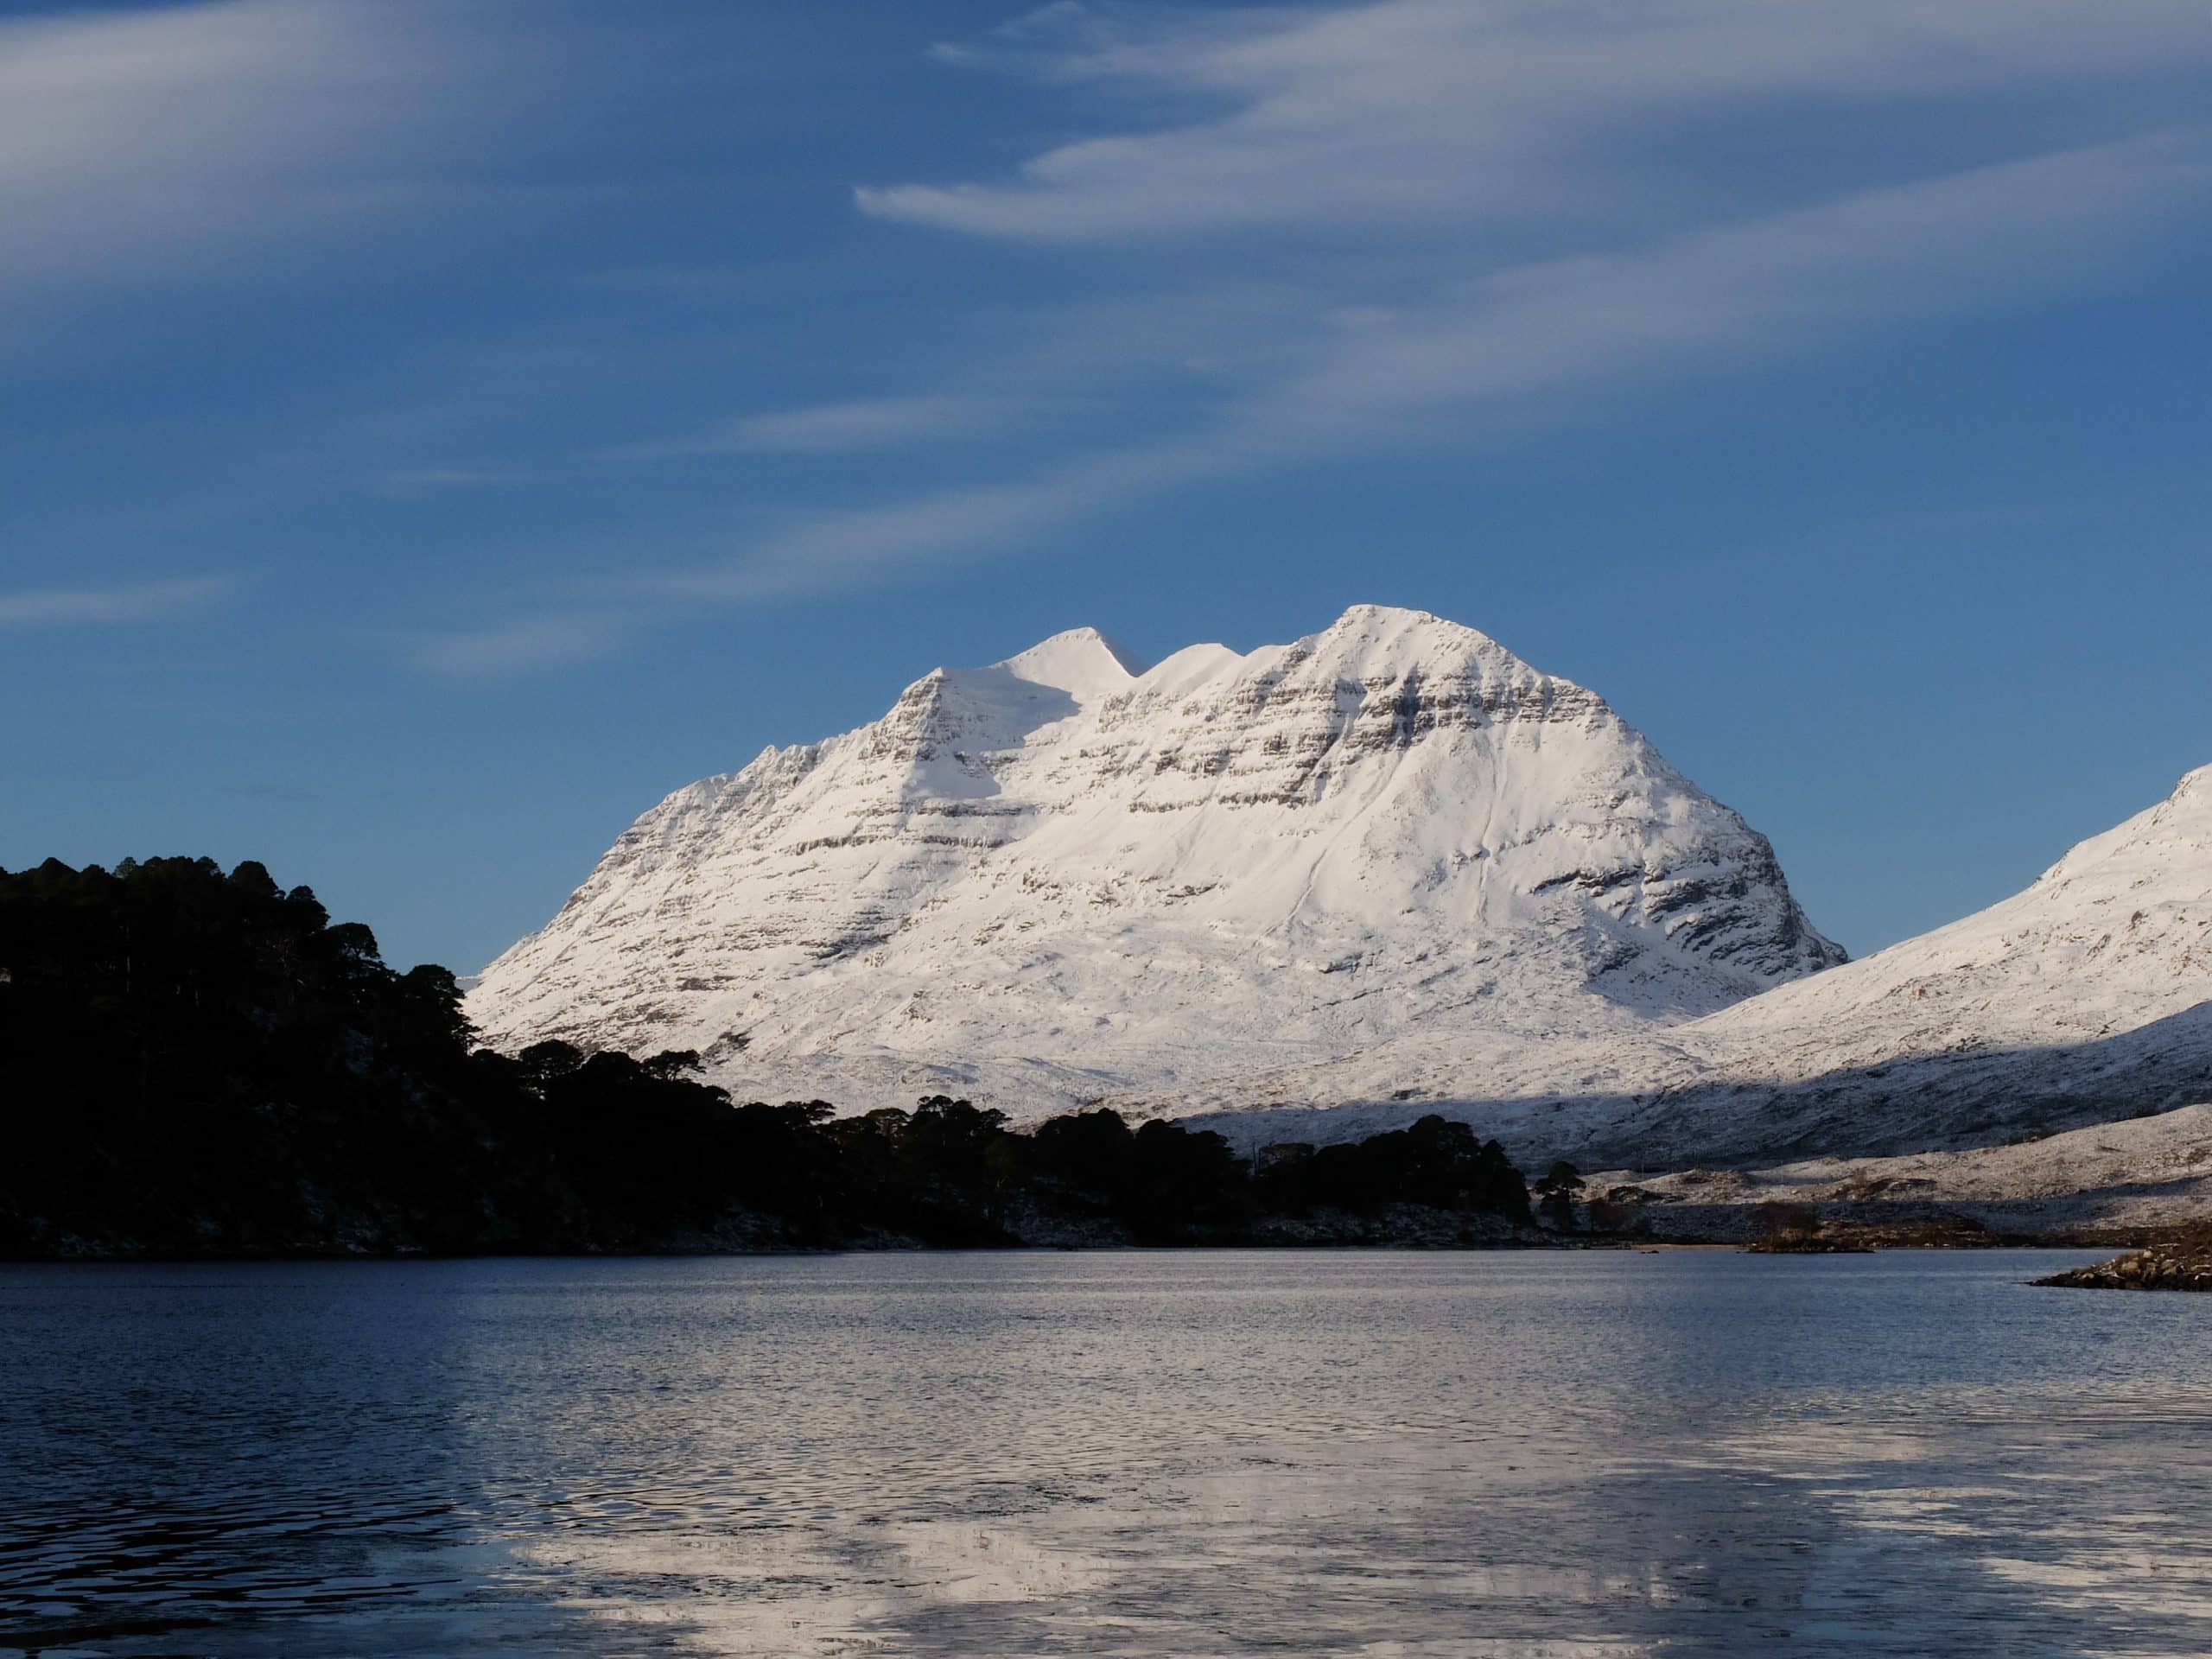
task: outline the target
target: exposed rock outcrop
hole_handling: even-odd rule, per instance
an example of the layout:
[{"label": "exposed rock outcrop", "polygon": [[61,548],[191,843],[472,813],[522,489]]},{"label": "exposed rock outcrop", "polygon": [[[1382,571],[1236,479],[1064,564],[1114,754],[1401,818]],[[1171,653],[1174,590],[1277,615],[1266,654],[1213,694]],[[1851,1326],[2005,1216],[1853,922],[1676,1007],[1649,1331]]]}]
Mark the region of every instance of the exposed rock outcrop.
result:
[{"label": "exposed rock outcrop", "polygon": [[2212,1291],[2212,1232],[2197,1232],[2184,1238],[2123,1255],[2108,1262],[2052,1275],[2033,1281],[2039,1286],[2135,1290]]}]

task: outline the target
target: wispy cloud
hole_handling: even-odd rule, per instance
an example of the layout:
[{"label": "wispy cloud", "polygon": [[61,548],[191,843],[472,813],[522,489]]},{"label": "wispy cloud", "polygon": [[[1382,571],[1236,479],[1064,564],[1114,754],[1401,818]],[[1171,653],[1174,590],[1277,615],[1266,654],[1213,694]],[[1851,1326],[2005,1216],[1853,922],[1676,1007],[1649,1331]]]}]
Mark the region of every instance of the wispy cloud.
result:
[{"label": "wispy cloud", "polygon": [[1011,398],[966,394],[889,397],[746,416],[677,438],[622,445],[603,452],[607,460],[638,461],[751,454],[831,454],[907,447],[972,436],[1003,428],[1022,412],[1023,404]]},{"label": "wispy cloud", "polygon": [[378,493],[397,500],[417,500],[453,492],[508,487],[529,481],[532,474],[525,469],[493,467],[423,467],[397,470],[386,474],[378,483]]},{"label": "wispy cloud", "polygon": [[235,580],[224,576],[202,576],[165,580],[132,585],[86,588],[56,588],[0,592],[0,627],[18,628],[78,625],[125,624],[156,620],[196,611],[220,600],[235,589]]},{"label": "wispy cloud", "polygon": [[919,561],[963,563],[1039,540],[1074,518],[1217,472],[1220,459],[1202,446],[1168,446],[1081,455],[1022,482],[945,490],[875,507],[821,513],[763,541],[733,561],[651,579],[654,591],[721,601],[751,601],[843,589]]},{"label": "wispy cloud", "polygon": [[2212,133],[2158,136],[1974,168],[1663,239],[1630,251],[1569,258],[1505,270],[1353,332],[1312,369],[1249,404],[1239,425],[1291,443],[1400,435],[1394,417],[1590,390],[1632,389],[1662,373],[1710,373],[1783,354],[1818,355],[1888,324],[1997,311],[2112,282],[2133,268],[2187,211],[2212,205]]},{"label": "wispy cloud", "polygon": [[2139,0],[2120,17],[2065,0],[1866,0],[1779,5],[1772,0],[1648,0],[1630,11],[1586,0],[1472,5],[1463,0],[1386,0],[1310,10],[1166,11],[1050,5],[984,47],[941,56],[1146,100],[1199,99],[1215,107],[1204,119],[1069,142],[1034,156],[1010,181],[861,187],[856,199],[868,213],[969,233],[1039,241],[1109,242],[1337,228],[1431,237],[1515,219],[1587,226],[1638,220],[1712,192],[1694,158],[1723,124],[1857,103],[1887,110],[2030,86],[2053,92],[2054,118],[2066,118],[2066,94],[2107,93],[2112,81],[2212,60],[2212,33],[2193,0]]},{"label": "wispy cloud", "polygon": [[2126,284],[2212,215],[2212,128],[2202,101],[2212,50],[2201,0],[2142,0],[2120,14],[2063,0],[1653,0],[1626,10],[1607,0],[1409,0],[1224,10],[1060,3],[935,58],[956,73],[1011,73],[1052,85],[1067,120],[1093,132],[1037,153],[1001,177],[863,185],[855,201],[874,220],[1004,247],[1010,289],[1049,260],[1053,276],[1026,307],[992,301],[1001,357],[950,351],[939,384],[878,398],[759,416],[619,453],[625,458],[851,451],[994,434],[1012,417],[999,390],[1015,385],[1035,407],[1086,398],[1083,428],[1039,433],[1060,452],[1010,473],[1002,446],[946,444],[941,487],[810,513],[688,569],[635,580],[641,607],[682,596],[741,603],[1051,547],[1071,525],[1207,480],[1377,449],[1472,443],[1495,434],[1781,363],[1808,363],[1872,337]]},{"label": "wispy cloud", "polygon": [[459,678],[494,678],[518,675],[602,658],[620,650],[630,639],[630,625],[616,616],[576,613],[545,613],[476,629],[425,633],[414,641],[410,654],[415,667],[434,675]]},{"label": "wispy cloud", "polygon": [[0,20],[0,298],[12,309],[79,304],[100,293],[250,270],[272,257],[372,228],[385,229],[448,209],[482,212],[482,194],[453,175],[452,163],[519,94],[529,75],[482,79],[468,24],[454,13],[402,0],[217,0],[212,3],[79,10]]},{"label": "wispy cloud", "polygon": [[1376,313],[1315,329],[1301,366],[1265,377],[1205,423],[1161,442],[1073,457],[1023,480],[942,492],[818,517],[717,567],[672,577],[668,585],[699,596],[745,600],[848,586],[910,563],[966,560],[1043,543],[1069,523],[1205,479],[1385,445],[1414,445],[1558,416],[1563,401],[1593,394],[1637,395],[1664,377],[1723,372],[1778,357],[1838,350],[1883,327],[2022,305],[2119,276],[2184,207],[2212,199],[2212,137],[2158,137],[1976,168],[1661,240],[1629,252],[1549,261],[1495,271]]}]

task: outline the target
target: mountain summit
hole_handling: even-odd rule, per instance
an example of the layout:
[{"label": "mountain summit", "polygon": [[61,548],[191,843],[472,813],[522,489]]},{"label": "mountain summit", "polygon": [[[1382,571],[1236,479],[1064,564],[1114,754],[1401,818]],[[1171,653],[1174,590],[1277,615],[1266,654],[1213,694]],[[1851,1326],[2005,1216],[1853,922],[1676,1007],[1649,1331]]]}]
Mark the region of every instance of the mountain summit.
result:
[{"label": "mountain summit", "polygon": [[683,788],[636,821],[550,924],[486,968],[469,1008],[490,1039],[506,1045],[552,1036],[603,1048],[696,1047],[740,1094],[827,1096],[854,1109],[937,1088],[965,1090],[1027,1116],[1123,1090],[1156,1091],[1332,1058],[1414,1030],[1588,1033],[1702,1014],[1843,959],[1798,911],[1765,839],[1681,775],[1592,691],[1534,668],[1481,632],[1418,611],[1359,605],[1316,635],[1248,652],[1193,645],[1144,670],[1092,629],[1071,630],[988,668],[930,672],[874,723],[818,743],[766,751],[741,771]]}]

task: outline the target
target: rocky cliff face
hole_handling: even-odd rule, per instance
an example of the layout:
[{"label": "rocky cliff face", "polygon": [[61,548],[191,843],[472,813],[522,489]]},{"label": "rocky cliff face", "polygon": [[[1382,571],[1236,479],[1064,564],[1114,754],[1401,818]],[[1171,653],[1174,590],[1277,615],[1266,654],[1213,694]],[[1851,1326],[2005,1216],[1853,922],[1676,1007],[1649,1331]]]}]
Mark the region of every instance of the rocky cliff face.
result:
[{"label": "rocky cliff face", "polygon": [[767,751],[741,772],[682,789],[637,821],[550,923],[486,969],[469,1007],[491,1039],[508,1045],[550,1036],[622,1048],[697,1047],[740,1093],[823,1095],[858,1109],[938,1087],[965,1090],[1027,1116],[1127,1091],[1159,1092],[1329,1061],[1389,1039],[1461,1033],[1602,1035],[1700,1015],[1842,960],[1798,912],[1765,840],[1686,779],[1591,690],[1539,671],[1478,632],[1416,612],[1358,607],[1318,635],[1247,654],[1198,645],[1141,672],[1092,630],[1066,632],[993,667],[926,675],[878,722],[821,743]]}]

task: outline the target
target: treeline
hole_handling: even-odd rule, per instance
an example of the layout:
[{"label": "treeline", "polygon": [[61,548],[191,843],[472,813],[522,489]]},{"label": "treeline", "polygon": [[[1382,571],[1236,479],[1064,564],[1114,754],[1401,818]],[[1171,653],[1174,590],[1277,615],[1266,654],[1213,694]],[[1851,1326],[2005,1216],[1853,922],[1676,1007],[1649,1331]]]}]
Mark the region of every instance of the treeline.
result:
[{"label": "treeline", "polygon": [[1094,1109],[1014,1133],[1001,1113],[946,1097],[841,1119],[823,1102],[734,1104],[685,1052],[636,1058],[542,1042],[511,1057],[475,1046],[453,975],[436,966],[391,970],[367,927],[333,921],[308,888],[281,889],[261,865],[157,858],[78,870],[55,861],[0,878],[0,1255],[187,1255],[818,1248],[874,1244],[1172,1243],[1417,1237],[1443,1243],[1514,1237],[1530,1224],[1527,1186],[1497,1146],[1439,1117],[1351,1145],[1275,1147],[1247,1161],[1217,1135]]}]

